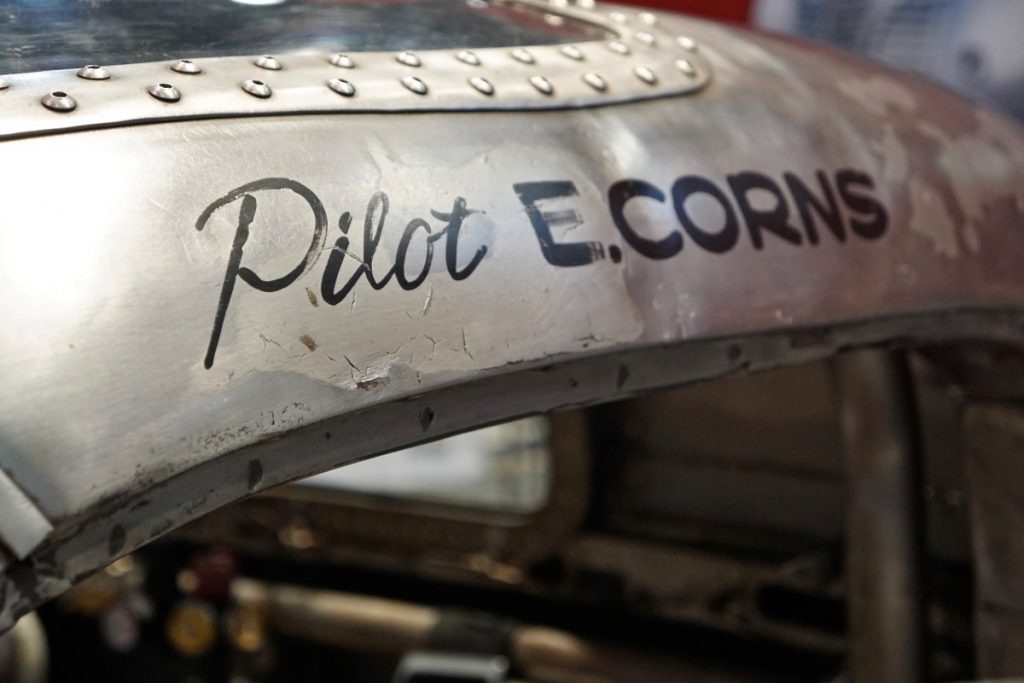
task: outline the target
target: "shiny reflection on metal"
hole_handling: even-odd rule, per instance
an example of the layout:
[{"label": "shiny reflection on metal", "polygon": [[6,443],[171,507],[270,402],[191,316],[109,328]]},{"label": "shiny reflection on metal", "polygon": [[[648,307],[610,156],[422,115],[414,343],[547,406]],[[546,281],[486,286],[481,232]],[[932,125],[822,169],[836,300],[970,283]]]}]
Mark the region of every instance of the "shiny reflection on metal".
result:
[{"label": "shiny reflection on metal", "polygon": [[97,65],[86,65],[77,71],[76,75],[80,78],[90,80],[107,80],[111,77],[109,71],[104,67]]},{"label": "shiny reflection on metal", "polygon": [[469,80],[470,85],[483,94],[490,96],[495,93],[495,89],[492,83],[486,79],[481,77],[474,77]]},{"label": "shiny reflection on metal", "polygon": [[542,76],[532,76],[529,81],[537,91],[545,95],[549,96],[554,94],[554,87],[548,79]]},{"label": "shiny reflection on metal", "polygon": [[170,67],[175,72],[188,75],[194,75],[201,74],[203,70],[202,67],[191,59],[180,59]]},{"label": "shiny reflection on metal", "polygon": [[76,100],[64,91],[54,91],[44,96],[41,100],[43,106],[52,111],[63,113],[71,112],[76,109],[77,105]]},{"label": "shiny reflection on metal", "polygon": [[10,87],[10,82],[5,78],[1,76],[0,77],[0,90],[2,90],[6,89]]},{"label": "shiny reflection on metal", "polygon": [[396,55],[396,60],[400,63],[412,67],[419,67],[423,64],[421,60],[415,53],[408,51],[404,51]]},{"label": "shiny reflection on metal", "polygon": [[424,95],[428,93],[428,88],[425,82],[414,76],[406,76],[401,79],[401,83],[410,91],[419,95]]},{"label": "shiny reflection on metal", "polygon": [[691,52],[695,52],[698,50],[698,46],[695,40],[688,36],[679,36],[676,40],[677,44],[684,49]]},{"label": "shiny reflection on metal", "polygon": [[584,74],[582,78],[584,82],[595,90],[602,93],[607,91],[608,85],[605,79],[601,76],[592,72]]},{"label": "shiny reflection on metal", "polygon": [[628,45],[620,41],[614,41],[608,44],[608,46],[611,51],[624,56],[631,54],[631,50]]},{"label": "shiny reflection on metal", "polygon": [[656,37],[652,34],[646,31],[643,31],[636,33],[636,39],[644,44],[649,46],[653,46],[657,44]]},{"label": "shiny reflection on metal", "polygon": [[694,77],[697,75],[697,71],[693,63],[688,59],[680,59],[675,62],[676,66],[681,72],[690,77]]},{"label": "shiny reflection on metal", "polygon": [[259,57],[254,63],[257,67],[268,70],[277,71],[283,68],[282,63],[275,57],[267,55]]},{"label": "shiny reflection on metal", "polygon": [[263,81],[254,79],[250,79],[242,83],[242,89],[249,94],[262,99],[270,98],[272,94],[271,88]]},{"label": "shiny reflection on metal", "polygon": [[180,91],[172,85],[167,83],[158,83],[147,88],[147,92],[153,97],[159,100],[172,103],[180,101],[181,97]]},{"label": "shiny reflection on metal", "polygon": [[345,97],[351,97],[355,95],[356,91],[355,87],[348,81],[339,78],[332,78],[327,83],[328,87],[333,91]]},{"label": "shiny reflection on metal", "polygon": [[549,13],[545,13],[544,18],[545,22],[553,26],[562,26],[565,22],[564,18],[557,14]]},{"label": "shiny reflection on metal", "polygon": [[579,48],[573,45],[565,45],[560,50],[561,54],[576,61],[580,61],[584,60],[584,54]]},{"label": "shiny reflection on metal", "polygon": [[658,24],[658,16],[650,12],[641,12],[638,16],[640,21],[650,26],[654,26]]},{"label": "shiny reflection on metal", "polygon": [[[159,113],[135,94],[165,79],[174,61],[119,64],[108,84],[91,92],[87,107],[79,107],[74,118],[43,116],[35,105],[42,92],[74,90],[74,71],[50,71],[33,74],[32,89],[16,87],[0,101],[0,139],[75,128],[135,123],[172,116],[177,120],[200,118],[341,111],[394,111],[423,108],[449,111],[491,109],[503,110],[603,105],[692,93],[707,85],[712,75],[710,64],[697,55],[689,56],[696,70],[693,78],[666,78],[680,56],[675,37],[690,34],[706,40],[699,26],[682,17],[662,15],[657,28],[647,29],[658,38],[659,47],[642,46],[634,37],[637,30],[623,30],[604,13],[585,11],[578,2],[557,8],[567,19],[591,24],[593,41],[478,48],[456,43],[450,48],[414,52],[424,67],[430,66],[430,97],[414,100],[395,96],[393,84],[403,76],[404,63],[395,59],[401,50],[361,53],[356,55],[304,52],[277,56],[285,65],[283,71],[274,71],[272,101],[259,103],[225,95],[232,86],[254,76],[252,68],[259,55],[202,58],[202,73],[217,75],[193,81],[179,106]],[[324,72],[325,60],[340,68],[359,69],[358,99],[344,104],[316,84],[324,84],[331,74]],[[525,84],[531,72],[522,73],[520,65],[544,64],[543,75],[558,87],[556,97],[536,98],[535,88]],[[474,90],[465,87],[468,77],[464,65],[489,67],[485,76],[500,96],[482,100]],[[609,92],[596,91],[580,79],[589,70],[606,78]],[[643,83],[633,71],[644,65],[660,76],[655,86]],[[556,11],[546,0],[516,0],[516,4],[535,10]],[[261,48],[277,55],[277,43]],[[626,21],[644,27],[632,13]],[[628,57],[642,51],[644,58],[633,61]],[[605,34],[594,36],[598,27]]]},{"label": "shiny reflection on metal", "polygon": [[481,64],[481,60],[476,53],[468,50],[462,50],[457,53],[456,56],[459,61],[472,66],[478,66]]},{"label": "shiny reflection on metal", "polygon": [[525,64],[534,64],[536,61],[532,53],[525,49],[519,48],[520,49],[513,50],[511,54],[514,59]]},{"label": "shiny reflection on metal", "polygon": [[658,80],[657,76],[652,69],[646,66],[637,66],[634,70],[635,75],[641,80],[650,85],[654,85],[657,84]]}]

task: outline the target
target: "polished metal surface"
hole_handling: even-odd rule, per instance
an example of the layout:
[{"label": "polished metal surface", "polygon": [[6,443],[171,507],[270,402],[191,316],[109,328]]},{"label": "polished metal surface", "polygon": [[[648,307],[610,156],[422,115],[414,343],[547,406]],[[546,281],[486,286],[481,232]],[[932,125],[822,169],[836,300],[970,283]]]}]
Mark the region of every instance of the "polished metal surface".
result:
[{"label": "polished metal surface", "polygon": [[[271,6],[228,0],[105,0],[96,3],[77,0],[48,0],[44,2],[0,0],[4,41],[0,45],[0,74],[77,68],[86,63],[117,64],[171,60],[183,57],[200,58],[340,50],[355,52],[447,49],[457,45],[463,48],[488,48],[598,40],[608,35],[599,25],[567,19],[563,10],[588,9],[587,4],[565,3],[560,9],[543,2],[529,4],[499,0],[474,3],[457,0],[403,0],[379,3],[373,0],[291,0]],[[561,20],[553,23],[545,19],[554,11]]]},{"label": "polished metal surface", "polygon": [[[631,11],[596,6],[632,49],[630,58],[609,50],[608,40],[574,42],[586,58],[579,62],[560,53],[560,45],[530,46],[536,64],[516,61],[509,47],[477,49],[473,44],[417,51],[425,96],[406,90],[395,52],[351,53],[355,67],[340,71],[329,50],[308,54],[278,52],[281,72],[257,70],[251,56],[202,58],[203,74],[178,77],[165,62],[110,68],[111,80],[87,83],[72,71],[11,76],[12,87],[0,93],[0,470],[35,506],[53,530],[30,540],[0,583],[0,628],[75,580],[159,535],[221,505],[309,473],[486,423],[567,405],[583,405],[740,370],[818,359],[851,347],[897,338],[917,343],[985,337],[1020,344],[1024,295],[1024,136],[1018,126],[927,85],[821,50],[664,15],[654,27]],[[71,114],[56,115],[38,104],[53,83],[73,83],[81,107]],[[146,94],[145,87],[172,77],[183,96],[173,107]],[[241,85],[255,79],[272,88],[272,97],[252,97]],[[343,75],[357,93],[341,98],[327,81]],[[701,75],[692,80],[674,64],[685,56]],[[485,77],[496,89],[484,96],[468,80]],[[646,65],[659,77],[653,87],[634,71]],[[482,60],[476,67],[456,57],[470,47]],[[688,35],[701,46],[696,55],[675,36]],[[656,47],[635,38],[637,31],[659,36]],[[596,74],[608,89],[602,94],[583,76]]]},{"label": "polished metal surface", "polygon": [[[554,8],[544,0],[508,0],[481,10],[495,22],[507,13],[556,17],[562,24],[588,27],[572,35],[586,40],[565,45],[550,41],[512,49],[496,39],[496,46],[466,50],[467,44],[454,39],[442,48],[385,52],[331,52],[310,43],[297,52],[277,51],[274,55],[234,56],[188,52],[188,45],[176,47],[174,60],[149,62],[140,58],[121,64],[108,60],[105,67],[90,66],[75,73],[61,70],[10,73],[10,86],[0,97],[0,140],[49,132],[180,119],[320,112],[331,113],[432,110],[514,110],[593,106],[699,92],[714,77],[707,60],[696,60],[682,73],[673,65],[690,52],[674,43],[675,37],[690,33],[695,22],[676,16],[648,29],[661,35],[660,43],[651,39],[652,33],[633,31],[632,25],[613,22],[604,11],[572,5]],[[145,97],[147,87],[167,80],[170,71],[194,77],[174,84],[180,95],[180,105],[170,110]],[[27,104],[55,91],[64,92],[78,104],[74,116],[54,116]],[[353,88],[352,95],[338,99],[329,84],[339,68],[352,71],[345,79]],[[420,11],[428,15],[441,0],[429,0]],[[467,12],[461,0],[447,0],[448,6]],[[263,42],[253,47],[278,47],[289,42]],[[300,14],[311,6],[300,2],[295,7]],[[544,79],[552,88],[536,85]],[[637,78],[638,70],[651,76]],[[251,86],[257,80],[266,86]]]}]

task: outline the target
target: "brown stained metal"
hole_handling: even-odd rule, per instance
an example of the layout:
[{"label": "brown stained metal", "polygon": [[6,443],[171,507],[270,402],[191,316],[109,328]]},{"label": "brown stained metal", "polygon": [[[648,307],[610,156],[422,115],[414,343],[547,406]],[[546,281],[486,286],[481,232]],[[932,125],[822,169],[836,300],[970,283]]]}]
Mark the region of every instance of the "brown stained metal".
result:
[{"label": "brown stained metal", "polygon": [[909,374],[902,358],[884,350],[864,350],[843,355],[834,361],[847,463],[847,513],[846,570],[850,619],[851,665],[855,681],[896,681],[911,683],[925,680],[925,611],[923,589],[923,527],[921,497],[922,485]]},{"label": "brown stained metal", "polygon": [[980,676],[996,679],[1024,676],[1024,492],[1024,411],[1019,404],[981,402],[969,405],[964,417],[968,503],[974,559],[975,605],[975,637],[977,668]]}]

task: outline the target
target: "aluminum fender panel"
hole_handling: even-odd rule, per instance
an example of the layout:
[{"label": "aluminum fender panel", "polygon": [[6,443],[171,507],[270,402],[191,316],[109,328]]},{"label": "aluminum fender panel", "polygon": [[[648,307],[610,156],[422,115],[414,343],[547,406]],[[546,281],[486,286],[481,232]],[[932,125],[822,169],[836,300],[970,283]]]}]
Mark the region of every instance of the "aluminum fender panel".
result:
[{"label": "aluminum fender panel", "polygon": [[871,343],[895,336],[930,340],[987,335],[1019,340],[1024,288],[1024,136],[1016,126],[933,87],[822,50],[699,24],[693,32],[715,77],[700,94],[577,110],[319,114],[176,121],[8,140],[0,144],[0,315],[5,327],[0,339],[0,472],[23,492],[37,535],[27,541],[11,515],[0,519],[0,539],[11,553],[0,593],[5,624],[74,580],[190,518],[271,485],[403,445],[514,415],[619,396],[712,375],[827,355],[843,345]]}]

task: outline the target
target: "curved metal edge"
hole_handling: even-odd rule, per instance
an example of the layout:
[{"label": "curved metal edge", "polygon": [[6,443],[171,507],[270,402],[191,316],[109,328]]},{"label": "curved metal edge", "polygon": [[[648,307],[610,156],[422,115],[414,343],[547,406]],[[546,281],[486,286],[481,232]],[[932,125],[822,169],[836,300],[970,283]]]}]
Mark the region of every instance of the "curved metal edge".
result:
[{"label": "curved metal edge", "polygon": [[[900,345],[930,345],[982,339],[1024,345],[1024,311],[966,311],[955,313],[919,314],[879,321],[855,322],[742,337],[705,340],[583,358],[563,357],[532,363],[422,395],[339,416],[288,432],[286,436],[240,449],[186,471],[134,495],[108,501],[94,508],[88,518],[48,542],[27,558],[8,567],[0,584],[0,633],[10,628],[20,617],[98,569],[191,520],[234,501],[303,476],[345,465],[404,446],[445,437],[474,427],[561,408],[588,406],[739,372],[756,371],[828,358],[846,350],[900,341]],[[351,445],[343,457],[323,450],[324,439]],[[255,484],[250,475],[251,463],[258,462],[264,475]]]},{"label": "curved metal edge", "polygon": [[[711,81],[711,66],[687,31],[695,22],[676,15],[598,9],[534,0],[514,0],[518,3],[554,15],[599,25],[616,38],[570,45],[540,45],[521,48],[354,53],[350,55],[305,53],[265,57],[242,56],[102,67],[105,79],[81,77],[81,69],[8,75],[0,92],[0,140],[49,133],[152,122],[203,118],[305,113],[334,113],[432,111],[540,110],[599,106],[696,93]],[[272,58],[276,67],[260,66]]]}]

